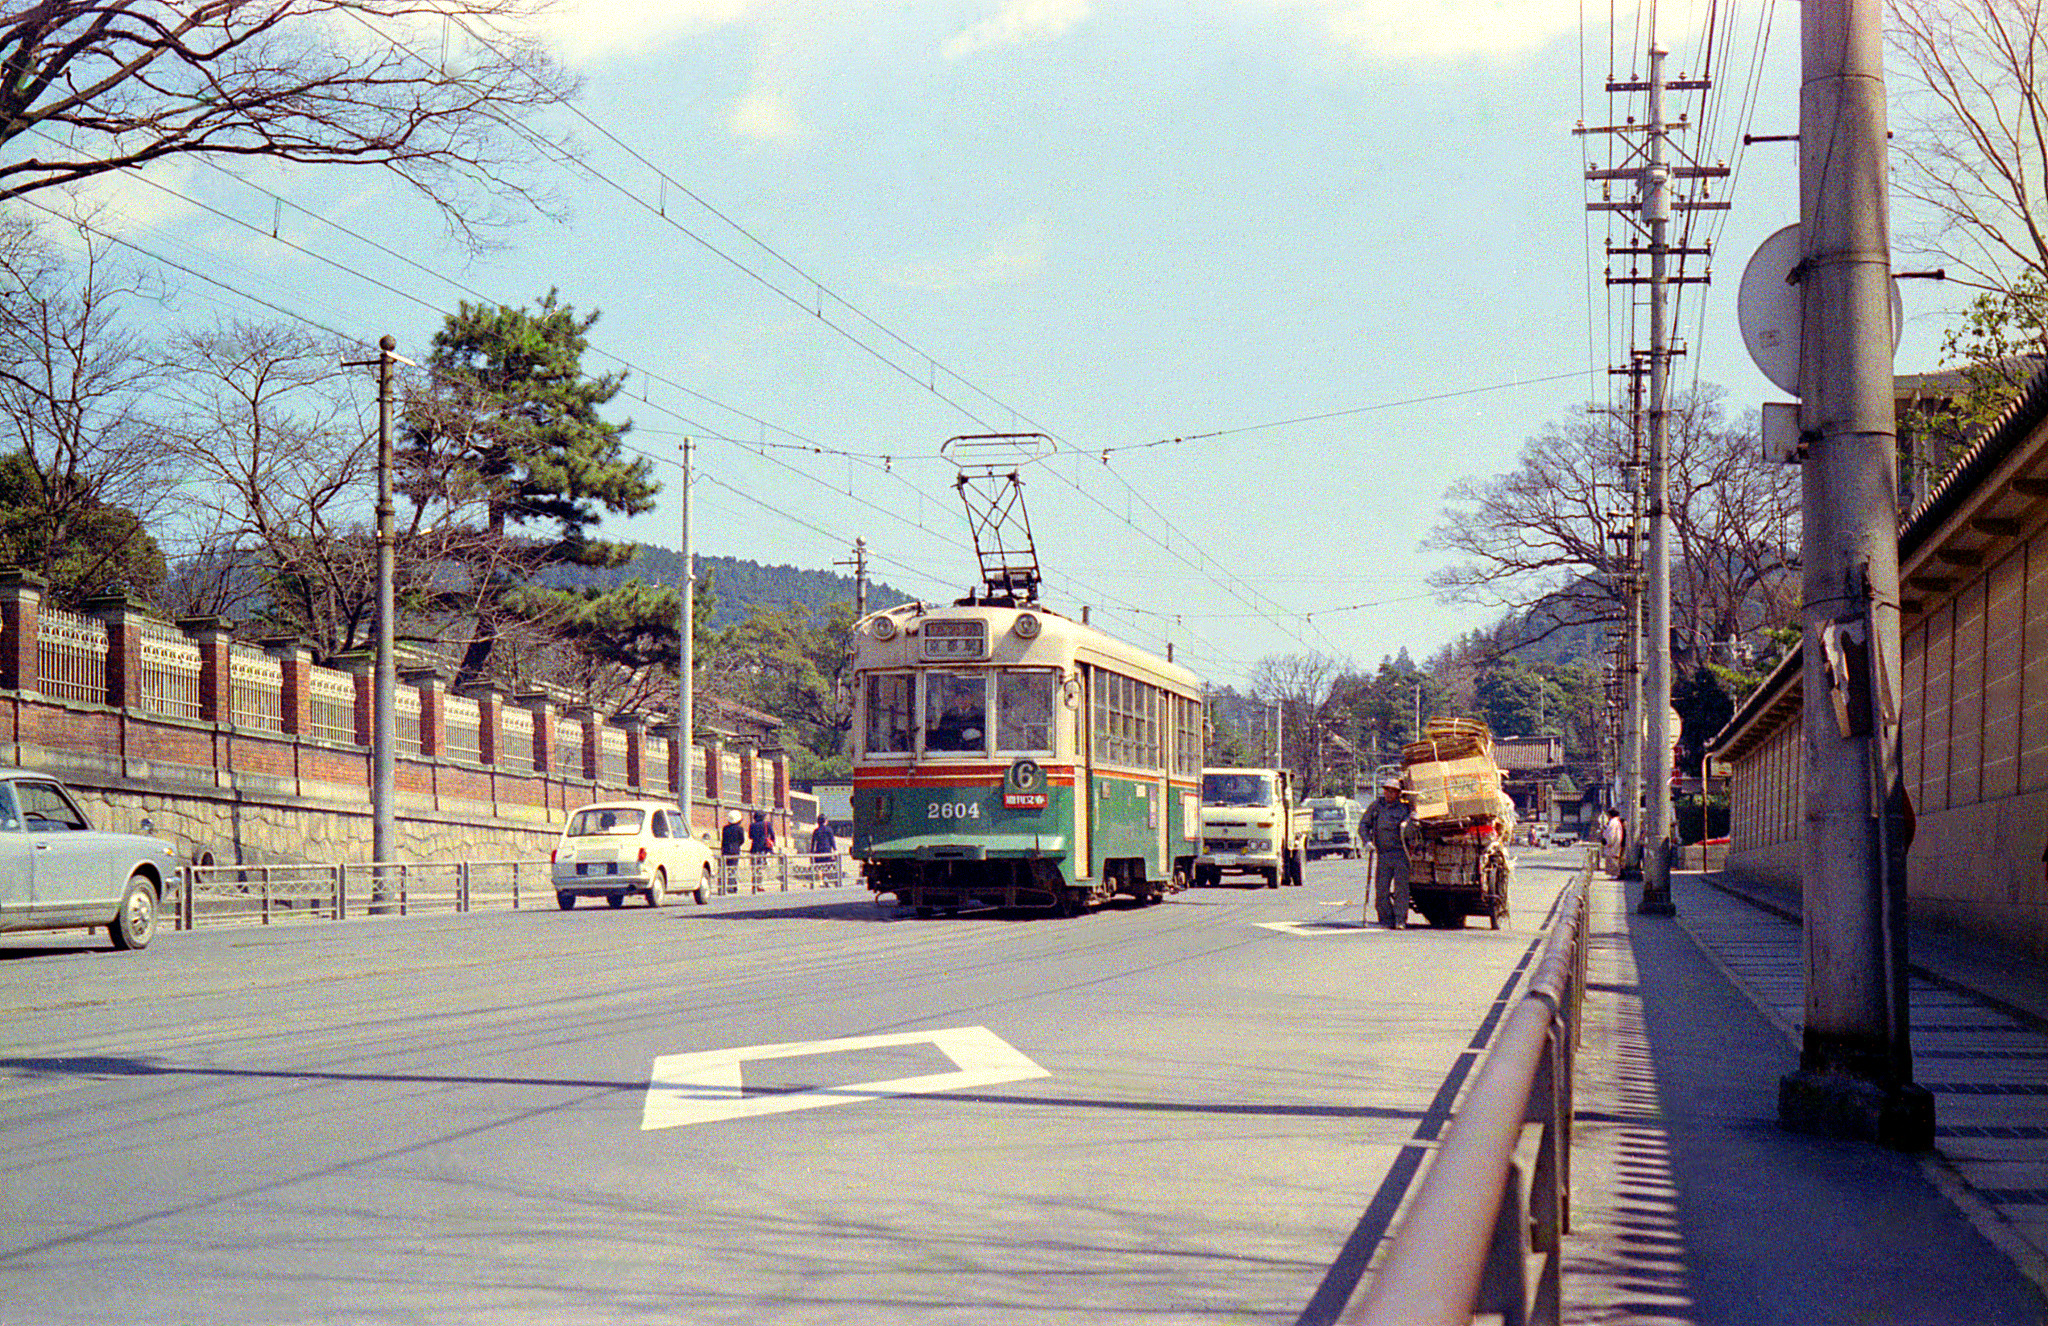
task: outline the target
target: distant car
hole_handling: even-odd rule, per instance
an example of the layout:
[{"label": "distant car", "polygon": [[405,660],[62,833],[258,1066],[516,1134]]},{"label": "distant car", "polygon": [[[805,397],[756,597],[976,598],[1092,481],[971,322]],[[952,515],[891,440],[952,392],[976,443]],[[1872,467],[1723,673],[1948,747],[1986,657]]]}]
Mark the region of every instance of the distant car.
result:
[{"label": "distant car", "polygon": [[166,841],[142,834],[96,830],[69,791],[56,779],[33,770],[0,766],[0,932],[106,926],[115,949],[144,949],[155,935],[160,898],[179,868],[174,848]]},{"label": "distant car", "polygon": [[552,857],[552,881],[560,909],[571,909],[581,897],[603,897],[612,908],[622,906],[627,895],[641,895],[649,906],[660,907],[671,894],[688,893],[702,906],[717,888],[712,847],[692,837],[681,809],[670,803],[648,800],[596,803],[577,810],[570,817]]}]

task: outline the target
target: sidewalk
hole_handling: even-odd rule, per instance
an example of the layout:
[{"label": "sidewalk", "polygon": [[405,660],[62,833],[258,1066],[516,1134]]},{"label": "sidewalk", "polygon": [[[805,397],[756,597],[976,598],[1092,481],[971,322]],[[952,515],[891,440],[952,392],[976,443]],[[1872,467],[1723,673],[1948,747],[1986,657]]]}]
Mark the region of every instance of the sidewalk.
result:
[{"label": "sidewalk", "polygon": [[1566,1321],[1577,1323],[1686,1323],[1690,1326],[1768,1326],[1773,1323],[1935,1326],[2048,1322],[2048,1258],[2048,1035],[2026,1021],[1947,988],[1916,979],[1912,993],[1918,1078],[1936,1094],[1939,1153],[1923,1157],[1783,1132],[1776,1125],[1776,1082],[1797,1063],[1795,1027],[1803,1012],[1801,937],[1797,924],[1708,885],[1696,874],[1679,874],[1672,884],[1678,919],[1637,917],[1621,884],[1596,879],[1585,1040],[1579,1071],[1572,1235],[1566,1242]]}]

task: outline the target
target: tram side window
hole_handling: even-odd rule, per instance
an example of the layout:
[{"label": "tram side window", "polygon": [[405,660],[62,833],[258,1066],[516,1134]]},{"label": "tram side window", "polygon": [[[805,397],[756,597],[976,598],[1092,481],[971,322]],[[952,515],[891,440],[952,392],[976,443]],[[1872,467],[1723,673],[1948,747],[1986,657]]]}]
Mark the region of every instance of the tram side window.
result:
[{"label": "tram side window", "polygon": [[907,674],[882,674],[868,676],[865,699],[866,709],[865,748],[869,754],[904,753],[911,751],[912,727],[912,677]]},{"label": "tram side window", "polygon": [[981,753],[987,750],[987,695],[986,674],[981,672],[956,673],[934,671],[925,673],[926,697],[926,752],[955,753]]},{"label": "tram side window", "polygon": [[1048,671],[1006,672],[997,674],[997,748],[1004,751],[1049,754],[1054,750],[1052,719],[1055,708],[1056,675]]},{"label": "tram side window", "polygon": [[1202,707],[1198,702],[1180,697],[1172,697],[1176,718],[1175,749],[1175,771],[1181,775],[1191,776],[1200,773],[1203,757]]}]

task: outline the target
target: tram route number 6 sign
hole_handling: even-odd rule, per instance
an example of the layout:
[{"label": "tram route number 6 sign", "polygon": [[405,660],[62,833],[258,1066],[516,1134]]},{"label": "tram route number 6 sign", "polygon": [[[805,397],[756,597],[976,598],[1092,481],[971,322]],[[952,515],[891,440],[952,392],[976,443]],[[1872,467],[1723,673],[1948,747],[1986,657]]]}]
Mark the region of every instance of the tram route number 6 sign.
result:
[{"label": "tram route number 6 sign", "polygon": [[1020,759],[1012,763],[1005,776],[1002,803],[1005,809],[1045,809],[1049,803],[1043,770],[1034,760]]}]

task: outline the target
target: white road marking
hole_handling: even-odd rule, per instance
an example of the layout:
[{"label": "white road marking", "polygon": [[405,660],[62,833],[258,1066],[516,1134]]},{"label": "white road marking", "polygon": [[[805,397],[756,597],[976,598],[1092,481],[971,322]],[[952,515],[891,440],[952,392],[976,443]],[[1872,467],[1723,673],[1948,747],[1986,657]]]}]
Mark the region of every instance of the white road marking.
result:
[{"label": "white road marking", "polygon": [[1259,927],[1287,934],[1314,936],[1365,931],[1369,928],[1359,923],[1332,920],[1328,921],[1291,921],[1256,923]]},{"label": "white road marking", "polygon": [[[797,1111],[908,1094],[924,1094],[1045,1077],[1051,1074],[982,1026],[963,1028],[742,1047],[657,1057],[653,1062],[643,1114],[642,1131]],[[744,1063],[908,1045],[931,1043],[953,1061],[959,1071],[745,1098],[743,1084]]]}]

